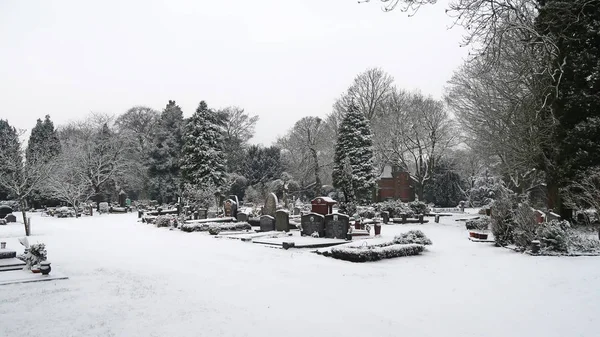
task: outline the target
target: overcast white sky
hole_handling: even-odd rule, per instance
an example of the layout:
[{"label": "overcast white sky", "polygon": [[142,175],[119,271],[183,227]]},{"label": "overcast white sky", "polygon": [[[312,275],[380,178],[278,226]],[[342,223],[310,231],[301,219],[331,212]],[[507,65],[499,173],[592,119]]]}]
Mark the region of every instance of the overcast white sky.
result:
[{"label": "overcast white sky", "polygon": [[119,114],[136,105],[145,105],[161,111],[171,98],[182,107],[185,116],[190,116],[202,99],[212,108],[237,105],[260,117],[253,143],[269,144],[304,116],[324,116],[330,112],[334,100],[349,86],[356,75],[369,67],[381,67],[395,78],[397,86],[441,97],[445,83],[467,54],[467,49],[459,47],[461,30],[448,30],[451,20],[445,15],[446,1],[421,9],[413,18],[399,11],[384,13],[378,0],[358,5],[357,0],[201,0],[193,1],[159,0],[100,1],[62,0],[44,1],[0,0],[0,116],[19,128],[32,129],[36,119],[50,114],[56,125],[81,118],[91,111]]}]

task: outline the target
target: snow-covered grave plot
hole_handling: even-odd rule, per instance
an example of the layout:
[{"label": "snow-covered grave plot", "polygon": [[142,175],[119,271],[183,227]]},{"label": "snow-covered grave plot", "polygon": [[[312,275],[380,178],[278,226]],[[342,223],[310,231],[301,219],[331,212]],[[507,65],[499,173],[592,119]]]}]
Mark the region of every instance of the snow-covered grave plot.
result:
[{"label": "snow-covered grave plot", "polygon": [[[33,214],[31,243],[45,242],[52,270],[69,276],[68,280],[0,285],[0,336],[20,337],[36,335],[50,337],[79,336],[270,336],[285,332],[286,336],[450,336],[471,337],[542,336],[598,336],[597,319],[600,314],[600,257],[534,257],[484,243],[469,242],[464,222],[454,221],[455,217],[442,218],[440,224],[382,225],[382,237],[372,240],[386,241],[403,232],[413,229],[422,230],[433,242],[421,255],[360,264],[324,257],[307,250],[268,249],[261,245],[238,240],[218,239],[204,232],[187,233],[137,222],[136,213],[60,219]],[[23,224],[17,223],[0,227],[0,237],[12,248],[19,249],[18,237],[23,236]]]}]

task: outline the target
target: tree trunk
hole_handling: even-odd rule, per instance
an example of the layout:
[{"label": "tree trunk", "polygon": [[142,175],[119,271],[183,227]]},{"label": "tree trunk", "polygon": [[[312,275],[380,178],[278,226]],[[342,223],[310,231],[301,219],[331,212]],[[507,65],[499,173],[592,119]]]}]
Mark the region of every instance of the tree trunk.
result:
[{"label": "tree trunk", "polygon": [[23,200],[20,201],[20,206],[22,214],[25,231],[26,236],[30,236],[30,229],[26,213],[26,202]]},{"label": "tree trunk", "polygon": [[546,183],[547,187],[547,203],[548,209],[550,209],[554,212],[560,214],[562,207],[559,192],[559,186],[556,179],[554,179],[549,176]]},{"label": "tree trunk", "polygon": [[320,168],[318,162],[318,154],[316,150],[311,148],[311,152],[313,157],[315,168],[315,191],[316,197],[319,197],[321,193],[322,184],[319,176],[320,170]]}]

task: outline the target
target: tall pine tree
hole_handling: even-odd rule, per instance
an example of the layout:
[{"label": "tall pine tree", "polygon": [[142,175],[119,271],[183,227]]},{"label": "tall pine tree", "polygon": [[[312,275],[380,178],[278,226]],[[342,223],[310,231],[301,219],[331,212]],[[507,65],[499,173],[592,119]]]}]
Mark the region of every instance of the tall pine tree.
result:
[{"label": "tall pine tree", "polygon": [[161,202],[174,202],[181,189],[181,179],[180,166],[181,152],[183,144],[183,132],[184,124],[183,113],[180,107],[174,101],[170,100],[161,114],[156,126],[154,136],[152,140],[152,148],[149,152],[148,167],[150,197]]},{"label": "tall pine tree", "polygon": [[38,160],[46,161],[50,160],[59,154],[61,150],[61,147],[57,132],[52,121],[50,120],[50,116],[46,114],[44,121],[38,118],[36,125],[31,131],[26,152],[26,159],[28,162]]},{"label": "tall pine tree", "polygon": [[222,131],[219,126],[218,115],[213,111],[209,109],[205,101],[201,101],[196,111],[187,123],[185,130],[181,164],[182,176],[185,181],[202,188],[212,187],[217,188],[221,187],[225,181],[226,177],[225,157],[223,150],[223,138]]},{"label": "tall pine tree", "polygon": [[[32,128],[26,151],[26,165],[30,165],[37,161],[40,161],[46,163],[60,154],[61,150],[61,145],[59,140],[57,131],[54,127],[49,115],[46,115],[44,121],[38,118],[36,125]],[[28,199],[32,207],[37,208],[43,205],[47,205],[52,203],[52,201],[43,196],[43,192],[38,189],[32,191]]]},{"label": "tall pine tree", "polygon": [[363,113],[361,113],[355,104],[351,103],[348,107],[347,111],[340,125],[334,158],[334,168],[332,173],[334,186],[341,189],[344,193],[347,202],[358,201],[367,201],[371,199],[376,177],[374,168],[372,142],[372,135],[369,122]]}]

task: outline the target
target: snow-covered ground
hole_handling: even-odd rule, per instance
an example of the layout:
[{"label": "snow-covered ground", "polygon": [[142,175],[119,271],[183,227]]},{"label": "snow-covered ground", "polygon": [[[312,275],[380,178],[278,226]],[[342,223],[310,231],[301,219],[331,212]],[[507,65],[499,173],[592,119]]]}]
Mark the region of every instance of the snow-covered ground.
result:
[{"label": "snow-covered ground", "polygon": [[[558,336],[597,336],[600,311],[600,257],[534,257],[468,240],[463,222],[454,222],[455,217],[442,217],[440,224],[382,226],[384,237],[415,228],[422,229],[434,242],[423,255],[363,264],[357,264],[323,257],[306,250],[281,250],[224,238],[216,239],[204,233],[185,233],[138,223],[135,214],[103,215],[79,219],[58,219],[32,215],[32,243],[45,242],[53,269],[69,276],[68,280],[0,286],[0,337],[36,336],[57,337],[78,336],[277,336],[410,336],[505,337]],[[8,243],[8,248],[22,250],[16,238],[23,233],[22,223],[0,226],[0,238]]]}]

